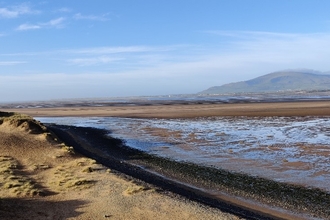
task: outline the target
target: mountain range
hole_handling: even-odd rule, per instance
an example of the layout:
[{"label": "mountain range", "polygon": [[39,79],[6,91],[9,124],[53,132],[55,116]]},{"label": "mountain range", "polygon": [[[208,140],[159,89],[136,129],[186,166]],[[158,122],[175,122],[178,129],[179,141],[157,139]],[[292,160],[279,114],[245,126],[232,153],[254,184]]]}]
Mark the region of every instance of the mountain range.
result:
[{"label": "mountain range", "polygon": [[291,91],[302,91],[325,90],[330,90],[330,76],[329,72],[323,73],[311,70],[287,70],[283,71],[280,71],[267,74],[250,80],[232,83],[226,84],[219,86],[214,86],[207,89],[198,94],[216,94],[239,93],[255,93],[268,92]]}]

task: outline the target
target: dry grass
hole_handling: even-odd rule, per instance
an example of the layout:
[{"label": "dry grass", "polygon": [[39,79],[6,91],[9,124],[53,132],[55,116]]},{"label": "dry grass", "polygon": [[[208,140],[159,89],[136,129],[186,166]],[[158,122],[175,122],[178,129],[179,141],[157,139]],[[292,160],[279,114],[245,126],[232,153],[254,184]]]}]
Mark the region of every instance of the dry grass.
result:
[{"label": "dry grass", "polygon": [[[95,181],[78,174],[91,172],[97,169],[96,161],[90,159],[77,157],[72,158],[71,155],[75,154],[73,147],[61,143],[52,133],[48,132],[45,126],[28,115],[14,113],[0,112],[0,125],[6,132],[11,131],[6,134],[15,134],[15,144],[13,145],[17,151],[21,152],[23,157],[17,160],[10,156],[0,156],[0,186],[2,190],[2,196],[26,196],[43,195],[45,192],[40,185],[36,184],[33,180],[33,176],[42,173],[49,172],[54,174],[50,178],[43,182],[43,186],[49,186],[51,182],[63,189],[79,189],[91,187]],[[28,148],[24,145],[31,145],[25,141],[26,134],[33,134],[33,139],[47,142],[61,150],[59,151],[54,149],[55,154],[53,154],[52,159],[63,161],[64,163],[55,166],[49,165],[57,162],[49,160],[50,164],[39,154],[40,158],[33,164],[24,164],[25,169],[21,166],[19,161],[32,161],[32,158],[28,159],[28,154],[24,155]],[[37,152],[42,146],[36,146],[31,148],[31,150]],[[70,163],[65,162],[68,158],[71,158]],[[48,152],[53,150],[47,149]],[[57,191],[60,192],[61,188]]]},{"label": "dry grass", "polygon": [[62,145],[62,149],[67,152],[71,154],[75,154],[74,149],[72,146],[68,146],[64,145],[63,147]]},{"label": "dry grass", "polygon": [[37,186],[34,181],[33,181],[26,176],[25,175],[21,175],[21,170],[19,164],[14,158],[7,156],[0,156],[0,183],[1,181],[0,187],[3,191],[7,190],[9,194],[13,194],[19,196],[28,196],[43,195],[44,191]]},{"label": "dry grass", "polygon": [[6,123],[13,126],[13,127],[17,127],[30,133],[37,134],[43,133],[47,131],[47,128],[42,124],[31,117],[27,115],[23,114],[6,112],[0,112],[0,125],[4,123]]},{"label": "dry grass", "polygon": [[125,195],[131,195],[139,193],[144,191],[148,189],[142,186],[136,185],[131,185],[133,186],[129,186],[123,193]]},{"label": "dry grass", "polygon": [[85,158],[79,158],[73,160],[70,162],[59,166],[53,169],[53,180],[51,184],[56,186],[60,191],[70,190],[74,189],[75,190],[79,190],[89,188],[93,186],[96,182],[93,178],[92,172],[99,170],[104,170],[106,168],[96,163],[96,161],[91,159]]}]

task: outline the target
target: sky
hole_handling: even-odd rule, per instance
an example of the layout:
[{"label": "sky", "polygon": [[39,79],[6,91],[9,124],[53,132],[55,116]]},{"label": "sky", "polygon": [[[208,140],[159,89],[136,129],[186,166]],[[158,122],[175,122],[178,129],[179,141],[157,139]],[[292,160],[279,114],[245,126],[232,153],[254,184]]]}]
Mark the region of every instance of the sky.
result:
[{"label": "sky", "polygon": [[326,0],[168,0],[86,0],[27,1],[0,1],[0,102],[6,102],[82,98],[93,98],[185,94],[197,93],[212,86],[217,86],[232,82],[243,81],[273,72],[289,69],[308,69],[324,72],[330,71],[330,1]]}]

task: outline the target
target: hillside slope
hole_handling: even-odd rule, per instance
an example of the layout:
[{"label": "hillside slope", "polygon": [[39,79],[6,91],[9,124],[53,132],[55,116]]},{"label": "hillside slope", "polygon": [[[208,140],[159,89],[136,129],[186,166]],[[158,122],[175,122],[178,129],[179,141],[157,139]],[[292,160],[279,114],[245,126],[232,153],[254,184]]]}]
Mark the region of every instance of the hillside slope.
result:
[{"label": "hillside slope", "polygon": [[292,70],[290,71],[281,71],[268,74],[246,81],[239,82],[226,84],[221,86],[215,86],[201,92],[199,94],[212,94],[235,93],[245,93],[243,92],[251,93],[266,92],[289,91],[293,91],[304,90],[308,91],[315,90],[330,90],[330,75],[317,73],[314,71],[298,71]]}]

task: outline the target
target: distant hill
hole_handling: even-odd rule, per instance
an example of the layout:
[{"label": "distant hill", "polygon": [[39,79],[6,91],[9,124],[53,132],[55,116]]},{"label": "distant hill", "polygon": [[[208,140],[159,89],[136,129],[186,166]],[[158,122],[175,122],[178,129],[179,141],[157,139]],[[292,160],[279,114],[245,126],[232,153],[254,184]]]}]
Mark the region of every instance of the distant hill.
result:
[{"label": "distant hill", "polygon": [[254,93],[267,92],[290,91],[300,91],[302,90],[306,91],[319,90],[330,90],[330,74],[322,73],[310,70],[288,70],[286,71],[281,71],[268,74],[246,81],[239,82],[233,83],[225,84],[221,86],[215,86],[201,92],[198,94],[213,94],[236,93]]}]

